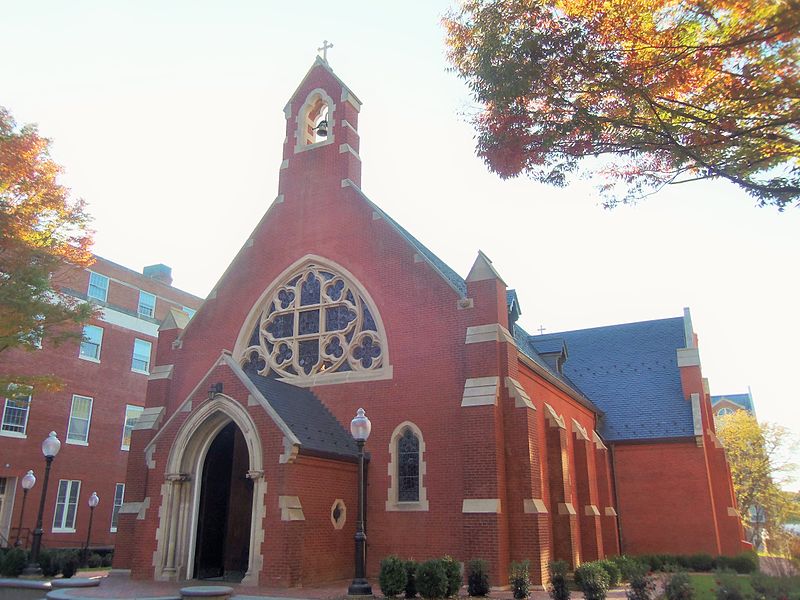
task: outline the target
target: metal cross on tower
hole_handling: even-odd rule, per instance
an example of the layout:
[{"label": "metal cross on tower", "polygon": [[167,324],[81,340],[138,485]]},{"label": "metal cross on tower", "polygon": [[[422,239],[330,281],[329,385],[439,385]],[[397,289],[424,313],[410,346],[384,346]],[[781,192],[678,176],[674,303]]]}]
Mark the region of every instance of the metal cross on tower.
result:
[{"label": "metal cross on tower", "polygon": [[546,329],[542,326],[540,324],[540,327],[538,329],[540,335],[542,335]]},{"label": "metal cross on tower", "polygon": [[327,62],[327,51],[328,49],[333,47],[334,45],[333,44],[328,42],[328,40],[324,40],[323,45],[322,47],[318,48],[318,52],[320,51],[324,52],[322,57],[325,62]]}]

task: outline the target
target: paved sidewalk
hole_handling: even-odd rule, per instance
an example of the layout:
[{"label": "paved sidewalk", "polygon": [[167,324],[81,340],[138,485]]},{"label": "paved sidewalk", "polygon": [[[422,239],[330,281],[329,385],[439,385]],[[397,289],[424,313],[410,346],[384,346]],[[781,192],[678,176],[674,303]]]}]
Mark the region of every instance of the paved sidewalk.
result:
[{"label": "paved sidewalk", "polygon": [[[258,599],[262,600],[266,598],[277,599],[285,598],[315,600],[340,600],[346,597],[350,580],[344,580],[327,584],[322,586],[285,588],[244,586],[239,584],[219,583],[206,581],[162,582],[130,579],[127,573],[88,571],[77,574],[83,577],[103,577],[100,586],[92,588],[84,588],[70,593],[76,598],[101,598],[119,600],[139,600],[179,596],[180,588],[192,585],[226,585],[234,589],[236,600]],[[493,589],[490,595],[491,600],[512,600],[513,596],[510,590],[499,590]],[[610,591],[608,595],[609,600],[625,600],[625,589],[617,588]],[[549,600],[548,594],[543,591],[534,591],[531,595],[531,600]],[[381,598],[380,588],[377,581],[373,581],[372,586],[376,597]],[[572,592],[573,600],[580,600],[583,596],[578,592]],[[466,598],[466,590],[462,588],[462,597]]]}]

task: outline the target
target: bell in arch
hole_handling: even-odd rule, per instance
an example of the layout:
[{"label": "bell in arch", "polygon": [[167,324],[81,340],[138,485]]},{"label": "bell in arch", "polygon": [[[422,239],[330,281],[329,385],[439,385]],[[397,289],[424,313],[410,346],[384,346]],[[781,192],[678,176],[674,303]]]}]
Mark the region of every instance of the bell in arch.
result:
[{"label": "bell in arch", "polygon": [[322,119],[319,123],[315,129],[316,133],[319,137],[327,137],[328,133],[328,123],[327,119]]}]

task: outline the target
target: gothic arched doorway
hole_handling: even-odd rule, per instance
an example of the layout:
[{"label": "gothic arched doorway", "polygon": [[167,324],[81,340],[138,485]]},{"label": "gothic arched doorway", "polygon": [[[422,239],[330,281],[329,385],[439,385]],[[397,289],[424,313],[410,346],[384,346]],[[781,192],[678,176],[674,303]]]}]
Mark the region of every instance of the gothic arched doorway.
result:
[{"label": "gothic arched doorway", "polygon": [[229,581],[240,581],[248,570],[252,511],[253,481],[247,477],[249,465],[248,449],[242,431],[231,421],[219,431],[210,445],[204,459],[201,475],[194,564],[194,576],[199,579],[219,579]]}]

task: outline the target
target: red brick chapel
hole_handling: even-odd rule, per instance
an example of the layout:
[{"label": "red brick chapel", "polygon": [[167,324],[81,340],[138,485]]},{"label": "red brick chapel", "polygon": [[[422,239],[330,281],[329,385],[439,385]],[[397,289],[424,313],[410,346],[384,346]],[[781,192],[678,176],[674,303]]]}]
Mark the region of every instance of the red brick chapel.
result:
[{"label": "red brick chapel", "polygon": [[131,569],[133,577],[163,579],[242,577],[245,584],[291,586],[351,578],[357,505],[357,449],[348,431],[351,420],[362,406],[373,425],[368,441],[367,504],[368,575],[375,576],[381,558],[391,553],[419,560],[449,554],[461,562],[480,557],[489,562],[493,582],[503,584],[510,561],[529,559],[534,582],[545,581],[548,560],[563,559],[574,565],[612,554],[655,552],[733,554],[744,548],[725,455],[715,436],[708,391],[688,310],[673,318],[532,337],[517,325],[521,303],[483,252],[464,280],[362,193],[358,121],[361,102],[319,57],[285,107],[286,131],[277,197],[191,322],[169,317],[161,326],[144,409],[132,435],[125,502],[120,510],[115,567]]}]

